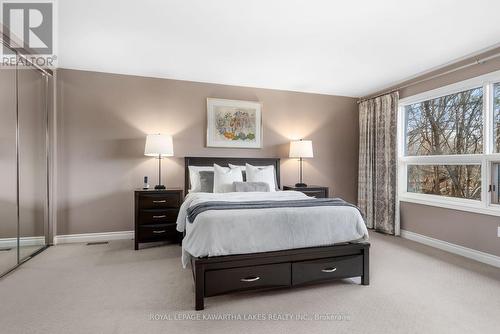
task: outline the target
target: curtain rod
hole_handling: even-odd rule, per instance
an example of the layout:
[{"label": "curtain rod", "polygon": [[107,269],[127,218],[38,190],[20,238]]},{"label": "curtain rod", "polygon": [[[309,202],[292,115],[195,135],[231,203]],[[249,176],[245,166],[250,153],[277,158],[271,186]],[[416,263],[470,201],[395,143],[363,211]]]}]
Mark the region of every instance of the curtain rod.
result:
[{"label": "curtain rod", "polygon": [[404,88],[408,87],[443,76],[447,74],[455,72],[462,69],[467,68],[471,66],[483,64],[485,62],[492,59],[500,57],[500,52],[484,58],[480,58],[476,57],[475,60],[467,64],[451,69],[447,71],[436,74],[429,77],[423,78],[419,80],[405,84],[378,94],[358,99],[357,103],[359,103],[398,91]]}]

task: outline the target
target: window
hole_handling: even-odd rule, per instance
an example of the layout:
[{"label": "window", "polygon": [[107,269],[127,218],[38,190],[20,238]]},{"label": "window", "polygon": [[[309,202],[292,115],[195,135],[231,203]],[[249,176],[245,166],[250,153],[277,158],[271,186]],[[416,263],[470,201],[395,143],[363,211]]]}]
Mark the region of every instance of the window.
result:
[{"label": "window", "polygon": [[437,98],[416,103],[405,106],[406,118],[406,155],[414,156],[423,155],[466,154],[473,154],[482,153],[483,145],[483,120],[482,116],[483,108],[483,89],[481,87]]},{"label": "window", "polygon": [[500,153],[500,83],[496,83],[494,86],[494,98],[493,96],[494,101],[493,105],[494,113],[494,127],[495,151],[496,153]]},{"label": "window", "polygon": [[500,72],[494,73],[400,100],[398,135],[398,195],[400,200],[453,208],[496,215],[500,215]]},{"label": "window", "polygon": [[408,165],[407,186],[407,192],[429,194],[477,200],[481,200],[481,165]]},{"label": "window", "polygon": [[491,202],[496,204],[500,204],[500,163],[494,163],[492,164],[491,179],[491,184],[489,187],[489,192],[491,192]]}]

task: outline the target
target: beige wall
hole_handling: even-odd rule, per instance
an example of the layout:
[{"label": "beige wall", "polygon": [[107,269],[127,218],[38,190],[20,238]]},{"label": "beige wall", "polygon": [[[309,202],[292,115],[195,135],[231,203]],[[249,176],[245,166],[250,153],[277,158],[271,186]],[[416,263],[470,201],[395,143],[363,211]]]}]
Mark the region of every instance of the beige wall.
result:
[{"label": "beige wall", "polygon": [[401,217],[402,229],[414,232],[423,235],[495,255],[500,256],[500,238],[497,237],[497,227],[500,226],[500,218],[498,217],[474,213],[429,206],[411,203],[401,202]]},{"label": "beige wall", "polygon": [[[402,203],[401,208],[401,229],[410,231],[470,248],[500,256],[500,240],[497,236],[497,228],[500,224],[500,217],[478,214],[411,203]],[[500,58],[496,58],[479,65],[474,66],[428,81],[409,87],[400,91],[400,98],[403,98],[453,83],[495,71],[500,70]],[[500,51],[500,47],[481,56],[486,57]],[[471,58],[460,62],[458,66],[470,62]]]},{"label": "beige wall", "polygon": [[[66,234],[133,230],[133,188],[140,186],[144,175],[151,176],[151,185],[156,183],[156,160],[143,156],[145,134],[160,132],[173,134],[175,157],[164,162],[167,187],[184,186],[183,156],[282,157],[282,184],[292,184],[298,181],[297,161],[287,159],[289,139],[305,138],[313,140],[315,157],[305,163],[305,182],[329,186],[332,196],[339,196],[355,203],[357,196],[358,122],[356,99],[352,98],[170,80],[62,69],[57,71],[58,150],[58,194],[57,235]],[[205,147],[206,129],[206,97],[260,101],[263,105],[264,148],[260,149],[221,149]]]}]

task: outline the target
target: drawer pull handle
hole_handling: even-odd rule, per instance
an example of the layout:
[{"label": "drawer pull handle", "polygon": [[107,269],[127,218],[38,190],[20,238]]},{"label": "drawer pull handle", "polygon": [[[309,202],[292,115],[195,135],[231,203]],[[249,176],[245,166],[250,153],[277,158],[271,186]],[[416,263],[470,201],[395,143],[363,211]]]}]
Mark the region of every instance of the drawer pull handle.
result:
[{"label": "drawer pull handle", "polygon": [[239,280],[242,282],[252,282],[260,280],[260,277],[256,276],[252,277],[242,278]]},{"label": "drawer pull handle", "polygon": [[164,233],[167,231],[165,230],[154,230],[153,233],[158,234]]},{"label": "drawer pull handle", "polygon": [[334,267],[332,268],[325,268],[321,270],[322,272],[327,273],[329,273],[334,272],[338,269]]},{"label": "drawer pull handle", "polygon": [[155,217],[155,215],[151,218],[156,219],[166,218],[166,215],[156,215]]},{"label": "drawer pull handle", "polygon": [[157,204],[158,203],[166,203],[166,200],[153,200],[153,203]]}]

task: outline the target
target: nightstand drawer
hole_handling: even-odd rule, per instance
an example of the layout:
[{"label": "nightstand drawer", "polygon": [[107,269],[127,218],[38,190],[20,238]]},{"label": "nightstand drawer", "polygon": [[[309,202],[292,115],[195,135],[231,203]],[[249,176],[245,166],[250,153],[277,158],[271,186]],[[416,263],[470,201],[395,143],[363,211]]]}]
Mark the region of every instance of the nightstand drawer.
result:
[{"label": "nightstand drawer", "polygon": [[153,225],[147,225],[139,226],[138,229],[139,238],[141,242],[161,240],[170,239],[174,239],[177,237],[176,224],[155,224]]},{"label": "nightstand drawer", "polygon": [[329,189],[328,187],[320,186],[308,185],[310,186],[301,187],[289,186],[285,186],[284,185],[283,190],[288,190],[297,191],[301,192],[310,197],[319,198],[328,198],[329,196]]},{"label": "nightstand drawer", "polygon": [[142,194],[139,198],[139,207],[142,209],[149,209],[170,208],[179,208],[180,206],[181,199],[179,195],[174,193],[169,194],[165,193],[166,194]]},{"label": "nightstand drawer", "polygon": [[138,221],[139,225],[148,224],[175,223],[177,218],[178,213],[179,209],[149,209],[145,210],[140,210],[139,213]]},{"label": "nightstand drawer", "polygon": [[310,197],[321,198],[325,198],[325,192],[323,191],[309,191],[305,190],[301,192],[305,193],[304,194]]}]

